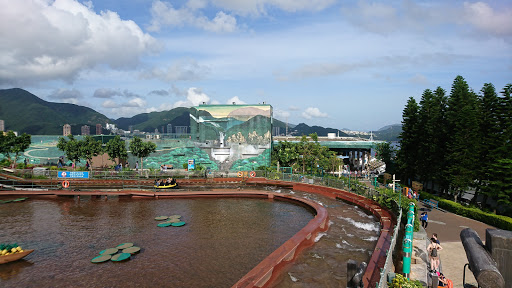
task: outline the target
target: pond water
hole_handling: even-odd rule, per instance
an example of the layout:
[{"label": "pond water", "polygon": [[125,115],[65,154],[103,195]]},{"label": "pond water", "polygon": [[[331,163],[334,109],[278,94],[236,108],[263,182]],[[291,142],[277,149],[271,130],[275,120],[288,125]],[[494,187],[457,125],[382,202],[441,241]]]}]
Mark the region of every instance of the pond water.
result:
[{"label": "pond water", "polygon": [[[25,259],[0,266],[0,287],[230,287],[266,257],[307,224],[315,216],[308,208],[285,201],[262,199],[240,198],[150,199],[127,199],[123,198],[89,199],[83,197],[48,200],[30,199],[24,202],[1,205],[0,213],[0,243],[18,242],[24,249],[37,249]],[[309,199],[326,206],[330,218],[328,231],[319,235],[314,246],[308,248],[289,266],[275,283],[273,287],[346,287],[346,262],[350,259],[358,261],[368,261],[375,246],[381,228],[375,218],[356,206],[319,195],[267,187],[271,191]],[[89,261],[104,249],[113,247],[126,242],[132,242],[143,249],[126,262],[93,264]],[[156,227],[155,216],[179,214],[187,224],[182,227]]]},{"label": "pond water", "polygon": [[[140,200],[108,199],[82,199],[39,200],[33,199],[18,203],[4,204],[0,210],[0,243],[18,243],[22,248],[37,250],[23,260],[0,265],[0,287],[230,287],[266,257],[307,224],[314,216],[308,208],[288,202],[246,198],[216,198]],[[143,249],[126,262],[109,262],[94,264],[90,262],[101,250],[114,247],[124,242],[132,242]],[[155,216],[179,214],[187,225],[180,227],[157,227]]]}]

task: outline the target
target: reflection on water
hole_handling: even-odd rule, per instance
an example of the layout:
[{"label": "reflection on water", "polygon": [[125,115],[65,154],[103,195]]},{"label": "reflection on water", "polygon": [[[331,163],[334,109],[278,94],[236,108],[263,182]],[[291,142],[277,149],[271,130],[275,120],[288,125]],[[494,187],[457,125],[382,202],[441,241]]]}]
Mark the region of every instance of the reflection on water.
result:
[{"label": "reflection on water", "polygon": [[[268,255],[302,228],[314,217],[308,209],[288,202],[245,198],[229,198],[137,200],[113,198],[107,200],[83,197],[79,199],[34,200],[4,205],[0,211],[0,243],[16,242],[26,249],[37,250],[21,261],[0,265],[1,287],[7,287],[230,287]],[[89,261],[102,250],[125,242],[133,242],[143,249],[128,262],[93,264]],[[157,228],[154,216],[180,214],[187,225],[180,227]]]},{"label": "reflection on water", "polygon": [[4,264],[3,263],[0,267],[0,279],[4,281],[9,279],[21,272],[24,268],[33,265],[33,263],[29,261],[22,259],[20,260]]}]

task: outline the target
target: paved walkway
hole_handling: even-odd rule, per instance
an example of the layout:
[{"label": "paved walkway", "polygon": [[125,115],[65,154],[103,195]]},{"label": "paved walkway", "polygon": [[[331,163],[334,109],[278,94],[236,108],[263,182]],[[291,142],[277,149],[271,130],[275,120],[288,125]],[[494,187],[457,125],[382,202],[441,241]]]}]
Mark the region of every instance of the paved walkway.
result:
[{"label": "paved walkway", "polygon": [[[437,233],[443,249],[440,253],[441,261],[441,268],[444,275],[453,281],[455,287],[463,288],[463,277],[464,265],[468,262],[464,248],[460,239],[460,232],[464,229],[469,227],[476,231],[485,244],[485,231],[487,228],[496,229],[486,224],[448,212],[443,212],[436,209],[431,209],[421,203],[418,208],[420,215],[422,211],[427,211],[429,218],[429,223],[426,230],[428,237],[432,237],[432,233]],[[472,272],[466,269],[466,283],[475,285],[477,284]]]}]

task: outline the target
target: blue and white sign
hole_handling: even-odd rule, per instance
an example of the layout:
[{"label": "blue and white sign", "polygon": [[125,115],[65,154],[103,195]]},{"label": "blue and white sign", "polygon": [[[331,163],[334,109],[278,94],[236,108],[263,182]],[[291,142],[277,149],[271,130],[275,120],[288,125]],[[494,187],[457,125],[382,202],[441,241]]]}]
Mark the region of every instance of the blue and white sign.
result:
[{"label": "blue and white sign", "polygon": [[188,170],[194,170],[195,168],[195,159],[189,159],[188,162]]},{"label": "blue and white sign", "polygon": [[58,171],[58,178],[89,178],[89,172],[85,171]]}]

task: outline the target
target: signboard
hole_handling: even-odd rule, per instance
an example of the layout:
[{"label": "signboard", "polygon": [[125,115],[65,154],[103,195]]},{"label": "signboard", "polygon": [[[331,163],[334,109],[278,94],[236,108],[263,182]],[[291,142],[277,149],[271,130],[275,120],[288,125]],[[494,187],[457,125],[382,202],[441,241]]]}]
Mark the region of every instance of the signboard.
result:
[{"label": "signboard", "polygon": [[87,171],[58,171],[58,178],[89,178],[89,172]]},{"label": "signboard", "polygon": [[189,159],[188,162],[188,170],[194,170],[195,168],[195,160],[193,159]]}]

